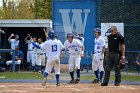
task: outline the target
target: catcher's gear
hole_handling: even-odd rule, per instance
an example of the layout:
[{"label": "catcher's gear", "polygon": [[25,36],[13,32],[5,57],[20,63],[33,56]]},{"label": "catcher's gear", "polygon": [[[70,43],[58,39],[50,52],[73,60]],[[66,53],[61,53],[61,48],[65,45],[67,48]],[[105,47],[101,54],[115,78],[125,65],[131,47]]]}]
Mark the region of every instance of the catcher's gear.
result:
[{"label": "catcher's gear", "polygon": [[119,71],[120,70],[125,68],[125,63],[121,63],[123,62],[121,61],[118,66]]}]

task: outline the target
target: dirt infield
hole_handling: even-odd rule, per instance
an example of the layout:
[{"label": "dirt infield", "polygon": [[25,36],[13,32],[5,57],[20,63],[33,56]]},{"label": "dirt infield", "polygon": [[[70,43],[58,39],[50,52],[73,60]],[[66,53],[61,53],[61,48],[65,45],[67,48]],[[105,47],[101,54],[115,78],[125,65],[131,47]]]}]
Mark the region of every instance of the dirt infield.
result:
[{"label": "dirt infield", "polygon": [[47,83],[46,86],[42,86],[40,83],[0,83],[0,93],[139,93],[140,91],[140,86],[138,85],[127,85],[115,86],[110,84],[109,86],[100,86],[100,84],[91,84],[87,83],[71,84],[60,84],[62,85],[58,87],[53,83]]}]

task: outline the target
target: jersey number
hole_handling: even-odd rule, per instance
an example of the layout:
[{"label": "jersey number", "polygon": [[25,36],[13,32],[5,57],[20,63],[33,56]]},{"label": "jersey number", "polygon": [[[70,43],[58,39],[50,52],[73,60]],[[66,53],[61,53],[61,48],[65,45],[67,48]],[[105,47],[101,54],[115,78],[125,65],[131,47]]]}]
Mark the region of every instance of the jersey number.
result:
[{"label": "jersey number", "polygon": [[57,50],[57,45],[52,45],[52,52],[58,51]]}]

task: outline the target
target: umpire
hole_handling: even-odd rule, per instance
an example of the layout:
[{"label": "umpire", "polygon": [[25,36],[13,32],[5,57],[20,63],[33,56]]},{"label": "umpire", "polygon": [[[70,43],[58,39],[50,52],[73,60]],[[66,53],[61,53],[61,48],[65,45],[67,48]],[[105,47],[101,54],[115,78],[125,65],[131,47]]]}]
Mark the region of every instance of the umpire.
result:
[{"label": "umpire", "polygon": [[122,68],[122,64],[124,68],[125,64],[124,66],[125,62],[125,46],[124,37],[117,31],[117,27],[116,26],[112,26],[110,30],[111,33],[108,37],[108,47],[107,62],[105,68],[105,74],[103,84],[102,82],[101,86],[108,86],[109,79],[110,75],[110,72],[114,65],[115,69],[115,86],[119,86],[121,81],[121,75],[120,68],[121,70],[120,65]]}]

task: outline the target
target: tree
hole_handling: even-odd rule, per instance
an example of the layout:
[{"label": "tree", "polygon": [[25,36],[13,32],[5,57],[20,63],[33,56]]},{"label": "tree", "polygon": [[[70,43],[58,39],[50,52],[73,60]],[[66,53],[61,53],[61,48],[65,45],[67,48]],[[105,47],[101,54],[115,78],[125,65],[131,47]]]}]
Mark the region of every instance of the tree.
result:
[{"label": "tree", "polygon": [[39,19],[52,19],[52,0],[35,0],[35,8],[36,18]]}]

